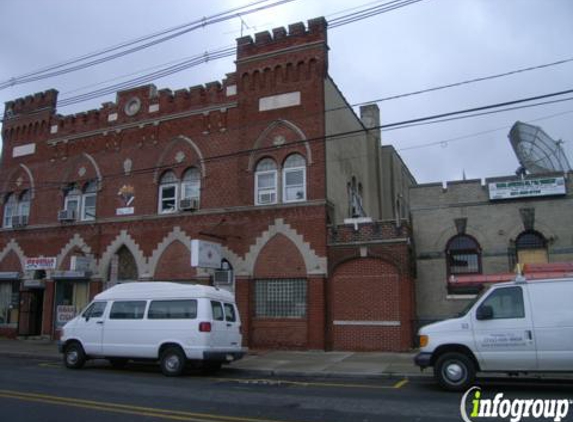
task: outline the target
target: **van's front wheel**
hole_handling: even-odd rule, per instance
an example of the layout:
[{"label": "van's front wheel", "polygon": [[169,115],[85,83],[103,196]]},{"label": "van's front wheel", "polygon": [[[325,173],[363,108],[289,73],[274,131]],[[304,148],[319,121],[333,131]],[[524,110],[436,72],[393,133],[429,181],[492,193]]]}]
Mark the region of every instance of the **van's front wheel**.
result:
[{"label": "van's front wheel", "polygon": [[63,359],[64,357],[64,363],[67,368],[74,369],[78,369],[82,368],[86,361],[85,353],[82,346],[78,342],[73,342],[65,347],[64,352]]},{"label": "van's front wheel", "polygon": [[162,373],[166,376],[179,376],[183,372],[185,365],[186,357],[182,350],[178,347],[169,347],[162,352],[160,358],[160,365]]},{"label": "van's front wheel", "polygon": [[446,353],[439,357],[434,367],[434,374],[441,387],[450,391],[462,391],[467,389],[474,381],[476,371],[474,362],[467,356],[461,353],[453,352],[449,353]]}]

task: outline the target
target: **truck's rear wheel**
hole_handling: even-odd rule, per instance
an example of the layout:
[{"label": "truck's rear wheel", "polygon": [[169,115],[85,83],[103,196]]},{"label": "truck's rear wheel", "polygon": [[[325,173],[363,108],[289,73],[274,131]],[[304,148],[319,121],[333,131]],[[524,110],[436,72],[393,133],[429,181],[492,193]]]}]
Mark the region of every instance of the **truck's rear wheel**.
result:
[{"label": "truck's rear wheel", "polygon": [[456,352],[452,352],[444,354],[438,358],[434,367],[434,376],[442,388],[451,391],[461,391],[465,390],[474,382],[476,370],[475,365],[471,358],[464,354]]},{"label": "truck's rear wheel", "polygon": [[184,369],[186,361],[186,357],[182,350],[178,347],[169,347],[161,353],[160,360],[160,365],[162,373],[166,376],[180,376]]}]

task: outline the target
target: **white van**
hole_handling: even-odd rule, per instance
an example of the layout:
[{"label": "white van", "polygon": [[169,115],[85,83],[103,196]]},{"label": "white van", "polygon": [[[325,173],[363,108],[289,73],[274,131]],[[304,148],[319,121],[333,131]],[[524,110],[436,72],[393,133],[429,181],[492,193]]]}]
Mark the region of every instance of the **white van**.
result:
[{"label": "white van", "polygon": [[573,278],[527,281],[519,275],[514,282],[496,284],[484,291],[459,317],[428,325],[419,330],[420,352],[415,358],[415,363],[422,368],[433,366],[436,379],[443,388],[455,391],[464,390],[473,383],[476,372],[502,372],[512,374],[536,372],[573,372]]},{"label": "white van", "polygon": [[242,358],[246,351],[242,346],[241,323],[233,295],[227,291],[208,286],[182,284],[166,282],[137,282],[117,285],[97,295],[84,311],[64,326],[58,347],[68,368],[81,368],[88,359],[107,358],[115,368],[123,366],[131,359],[144,359],[159,360],[162,372],[167,376],[175,376],[181,374],[187,361],[212,370],[220,369],[222,363],[229,362]]}]

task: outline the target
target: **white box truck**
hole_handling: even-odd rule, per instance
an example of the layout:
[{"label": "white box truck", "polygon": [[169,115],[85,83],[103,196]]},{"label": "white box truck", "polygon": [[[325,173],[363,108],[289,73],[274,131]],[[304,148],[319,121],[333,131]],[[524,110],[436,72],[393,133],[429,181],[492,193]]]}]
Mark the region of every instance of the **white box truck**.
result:
[{"label": "white box truck", "polygon": [[130,360],[158,360],[162,371],[167,376],[181,375],[187,361],[211,370],[219,369],[222,364],[242,358],[247,351],[242,346],[241,321],[233,295],[227,291],[208,286],[182,284],[167,282],[135,282],[117,285],[97,295],[84,311],[64,326],[58,346],[63,355],[65,367],[74,369],[81,368],[88,359],[107,358],[115,368],[123,366]]},{"label": "white box truck", "polygon": [[433,367],[436,380],[445,389],[455,391],[465,390],[474,382],[476,372],[500,372],[512,374],[539,372],[573,372],[573,278],[552,279],[529,281],[519,275],[514,282],[495,284],[481,293],[459,317],[424,326],[419,331],[420,351],[415,358],[415,362],[421,369]]}]

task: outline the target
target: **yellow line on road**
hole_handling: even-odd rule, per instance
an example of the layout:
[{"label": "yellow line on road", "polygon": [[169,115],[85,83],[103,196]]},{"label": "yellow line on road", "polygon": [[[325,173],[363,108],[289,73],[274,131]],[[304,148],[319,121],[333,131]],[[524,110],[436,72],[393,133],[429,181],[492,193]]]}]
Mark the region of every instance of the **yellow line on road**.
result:
[{"label": "yellow line on road", "polygon": [[69,398],[71,397],[65,397],[6,390],[0,390],[0,397],[19,400],[82,408],[100,411],[139,415],[147,417],[155,417],[173,420],[195,422],[281,422],[275,420],[248,418],[220,415],[188,412],[156,408],[144,407],[115,403]]},{"label": "yellow line on road", "polygon": [[408,383],[408,379],[402,379],[402,380],[396,383],[392,388],[396,389],[400,389],[402,387],[406,384]]}]

